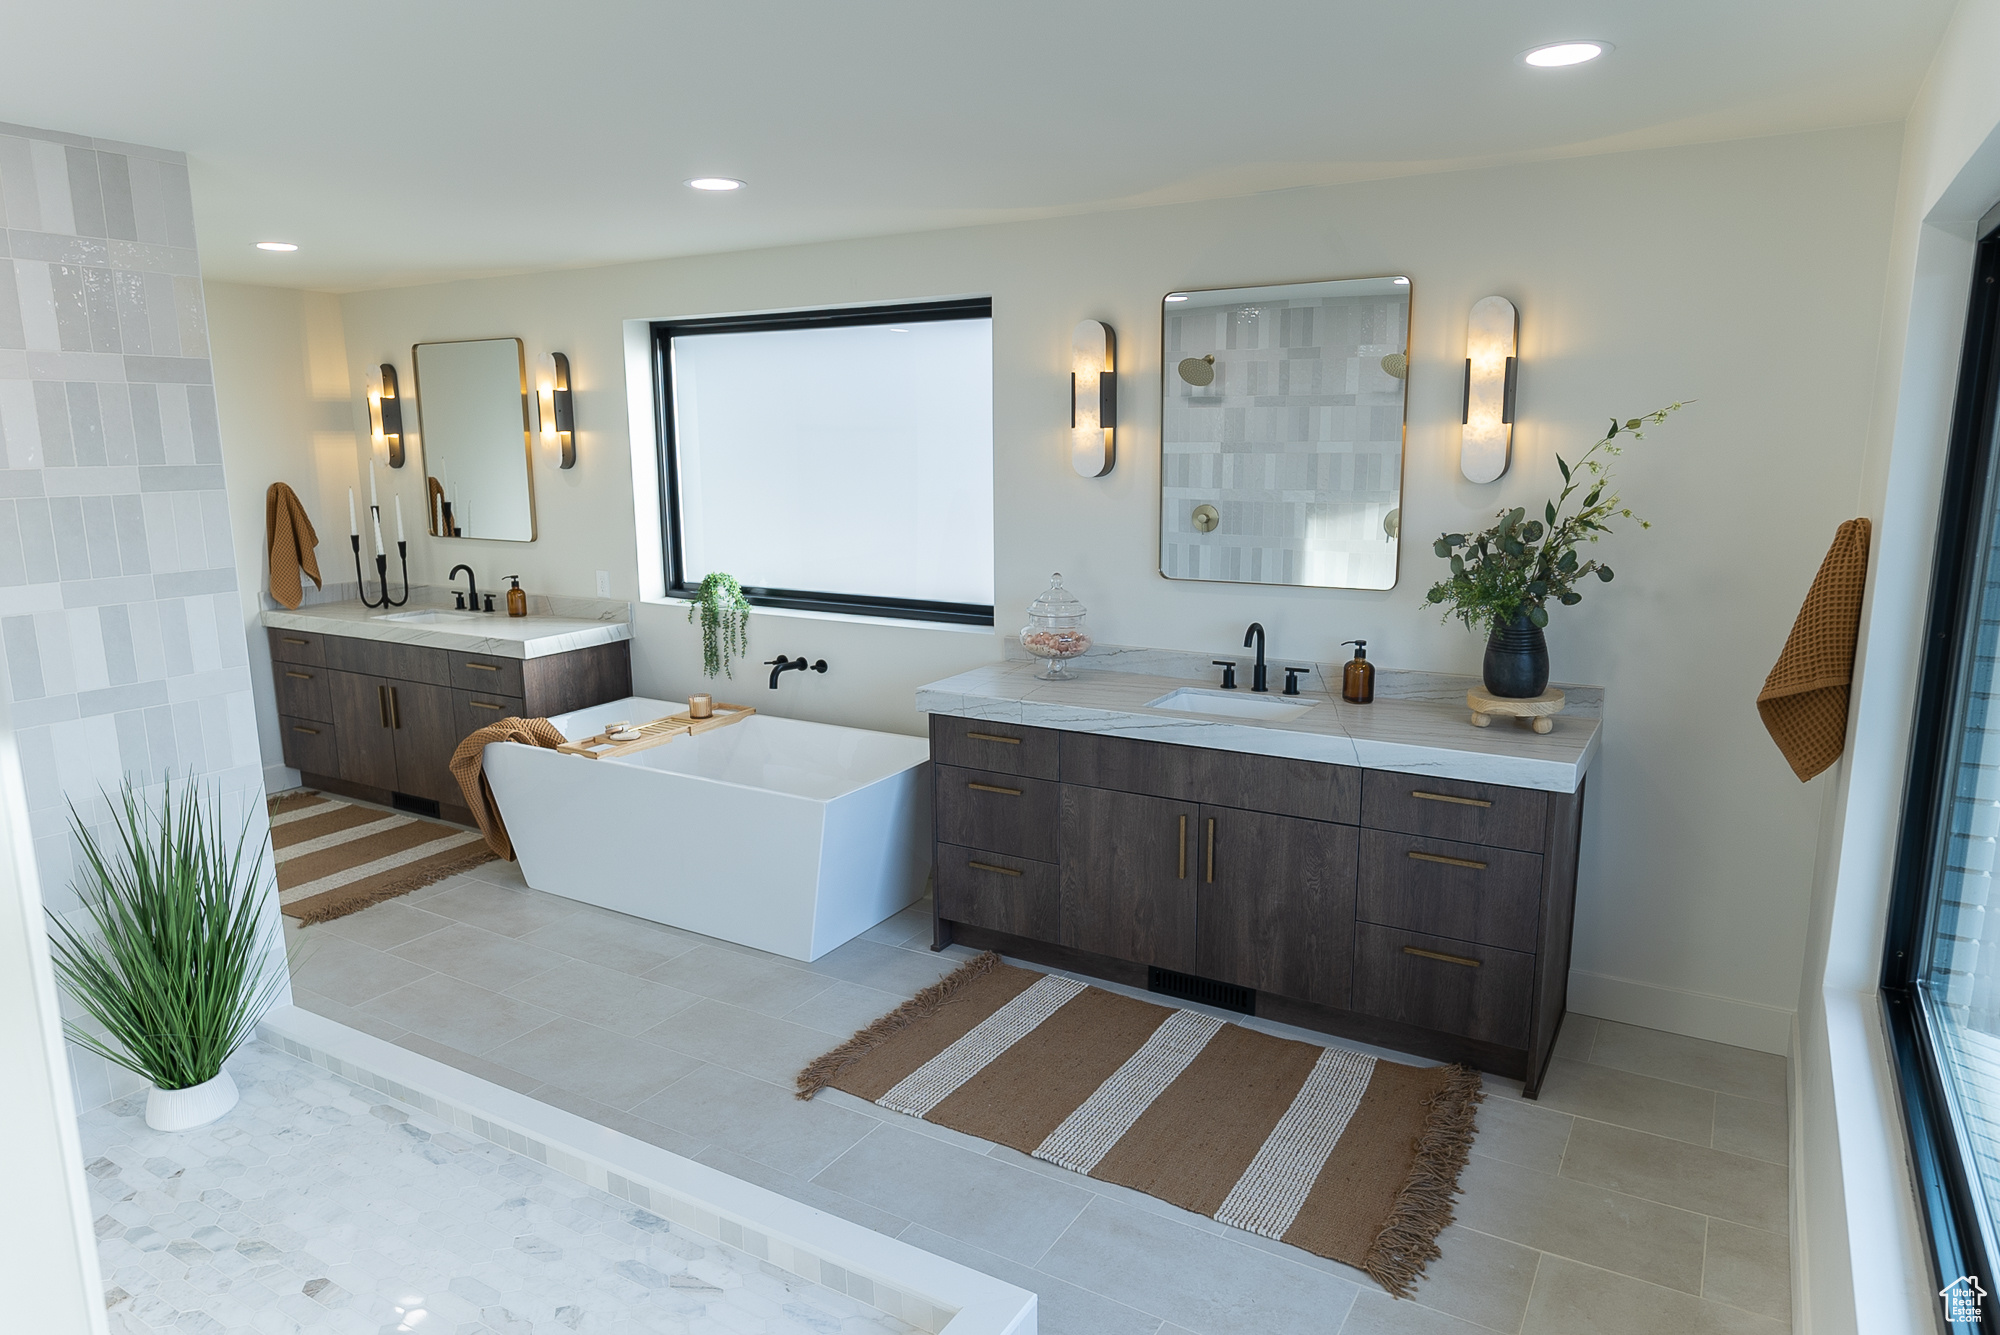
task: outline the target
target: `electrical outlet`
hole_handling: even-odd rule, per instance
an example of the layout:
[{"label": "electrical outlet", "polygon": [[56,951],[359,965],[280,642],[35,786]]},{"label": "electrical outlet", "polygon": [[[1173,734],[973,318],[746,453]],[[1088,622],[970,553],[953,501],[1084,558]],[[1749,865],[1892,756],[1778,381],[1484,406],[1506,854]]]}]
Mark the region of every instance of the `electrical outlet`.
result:
[{"label": "electrical outlet", "polygon": [[596,571],[596,580],[597,596],[609,598],[610,594],[610,578],[609,571]]}]

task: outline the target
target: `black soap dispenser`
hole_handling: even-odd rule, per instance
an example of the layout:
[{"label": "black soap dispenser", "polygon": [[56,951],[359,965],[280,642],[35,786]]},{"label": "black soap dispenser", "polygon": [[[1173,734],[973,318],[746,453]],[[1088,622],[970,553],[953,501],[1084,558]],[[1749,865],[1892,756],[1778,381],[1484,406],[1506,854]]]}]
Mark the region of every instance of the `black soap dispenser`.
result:
[{"label": "black soap dispenser", "polygon": [[1350,703],[1365,704],[1373,702],[1375,668],[1366,658],[1366,640],[1356,640],[1342,643],[1355,645],[1356,649],[1355,655],[1343,670],[1342,699]]}]

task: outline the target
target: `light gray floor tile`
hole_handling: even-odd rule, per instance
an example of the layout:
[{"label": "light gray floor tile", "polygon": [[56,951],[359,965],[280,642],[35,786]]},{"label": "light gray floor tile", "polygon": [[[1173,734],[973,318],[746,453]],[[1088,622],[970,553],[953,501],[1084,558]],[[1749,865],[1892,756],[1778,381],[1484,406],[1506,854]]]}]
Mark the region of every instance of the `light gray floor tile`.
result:
[{"label": "light gray floor tile", "polygon": [[530,1091],[537,1100],[587,1119],[599,1125],[687,1158],[697,1158],[710,1148],[704,1143],[678,1130],[661,1126],[634,1114],[610,1107],[559,1086],[543,1084]]},{"label": "light gray floor tile", "polygon": [[406,1031],[401,1026],[391,1024],[330,999],[303,987],[295,981],[292,989],[295,1006],[392,1042]]},{"label": "light gray floor tile", "polygon": [[652,930],[650,925],[623,916],[593,911],[574,913],[557,922],[524,934],[521,941],[622,972],[643,975],[674,956],[694,948],[699,942],[665,930]]},{"label": "light gray floor tile", "polygon": [[932,926],[930,903],[926,898],[862,933],[859,938],[885,945],[901,947],[921,931],[923,942],[927,946]]},{"label": "light gray floor tile", "polygon": [[962,961],[945,954],[896,948],[856,938],[806,966],[817,973],[907,996],[913,995],[956,969]]},{"label": "light gray floor tile", "polygon": [[1378,1289],[1363,1289],[1358,1294],[1344,1324],[1339,1329],[1339,1335],[1484,1335],[1489,1328],[1474,1325],[1417,1303],[1396,1299]]},{"label": "light gray floor tile", "polygon": [[779,1086],[738,1072],[710,1065],[639,1102],[632,1110],[641,1116],[767,1164],[782,1172],[809,1179],[880,1125],[875,1119],[816,1099],[804,1102],[795,1097],[790,1086]]},{"label": "light gray floor tile", "polygon": [[1594,1063],[1743,1097],[1782,1104],[1787,1101],[1787,1063],[1784,1057],[1610,1021],[1599,1021],[1590,1059]]},{"label": "light gray floor tile", "polygon": [[998,1148],[993,1143],[943,1125],[886,1109],[834,1088],[826,1087],[814,1095],[814,1102],[824,1101],[910,1132],[927,1136],[982,1154]]},{"label": "light gray floor tile", "polygon": [[1602,1066],[1558,1058],[1551,1061],[1538,1101],[1538,1106],[1703,1145],[1711,1143],[1715,1095],[1709,1090]]},{"label": "light gray floor tile", "polygon": [[1567,1012],[1564,1017],[1554,1049],[1554,1056],[1581,1061],[1588,1060],[1599,1022],[1593,1017]]},{"label": "light gray floor tile", "polygon": [[479,1056],[556,1018],[553,1013],[443,974],[430,974],[365,1003],[360,1009],[421,1036]]},{"label": "light gray floor tile", "polygon": [[530,888],[518,863],[495,859],[475,865],[468,874],[506,888],[526,890]]},{"label": "light gray floor tile", "polygon": [[1783,1233],[1788,1229],[1789,1199],[1785,1167],[1667,1138],[1584,1120],[1573,1129],[1561,1172],[1567,1178],[1747,1225]]},{"label": "light gray floor tile", "polygon": [[810,1181],[720,1146],[708,1146],[692,1157],[731,1176],[754,1184],[861,1225],[889,1237],[895,1237],[911,1225],[908,1221],[888,1211],[878,1209],[839,1192],[818,1186]]},{"label": "light gray floor tile", "polygon": [[1156,1335],[1162,1324],[1160,1317],[1126,1305],[923,1226],[912,1223],[899,1235],[901,1241],[1038,1294],[1038,1335]]},{"label": "light gray floor tile", "polygon": [[1540,1253],[1528,1247],[1456,1224],[1446,1228],[1437,1239],[1441,1255],[1430,1263],[1415,1289],[1415,1302],[1463,1320],[1510,1335],[1519,1328],[1528,1301]]},{"label": "light gray floor tile", "polygon": [[779,1018],[828,989],[832,981],[767,955],[757,957],[701,945],[666,961],[647,973],[646,978],[679,989]]},{"label": "light gray floor tile", "polygon": [[1575,1118],[1570,1114],[1541,1106],[1538,1102],[1504,1098],[1488,1098],[1478,1106],[1474,1147],[1478,1153],[1553,1174],[1558,1170]]},{"label": "light gray floor tile", "polygon": [[450,924],[452,919],[429,912],[399,899],[379,903],[362,910],[316,926],[307,932],[339,936],[379,950],[387,950]]},{"label": "light gray floor tile", "polygon": [[818,1184],[1017,1261],[1033,1263],[1094,1198],[1089,1193],[994,1161],[985,1156],[889,1125],[880,1125],[812,1180]]},{"label": "light gray floor tile", "polygon": [[1709,1222],[1702,1296],[1789,1324],[1791,1287],[1789,1236],[1747,1227],[1714,1218]]},{"label": "light gray floor tile", "polygon": [[621,1034],[637,1036],[700,1000],[696,996],[637,977],[567,957],[557,967],[504,989],[506,994]]},{"label": "light gray floor tile", "polygon": [[823,992],[785,1014],[785,1018],[843,1039],[866,1027],[882,1016],[896,1009],[906,998],[899,995],[851,983],[835,981]]},{"label": "light gray floor tile", "polygon": [[406,1032],[395,1040],[400,1046],[500,1086],[524,1093],[532,1092],[539,1083],[535,1078],[415,1033]]},{"label": "light gray floor tile", "polygon": [[448,891],[427,899],[424,906],[425,911],[456,919],[502,935],[517,937],[565,918],[578,911],[581,906],[572,901],[523,889],[507,888],[477,877],[468,877]]},{"label": "light gray floor tile", "polygon": [[360,944],[340,936],[319,934],[309,927],[298,935],[290,955],[293,983],[344,1005],[357,1006],[428,975],[431,971],[421,965]]},{"label": "light gray floor tile", "polygon": [[563,962],[564,956],[463,922],[458,922],[392,949],[389,954],[493,991],[501,991],[532,976],[549,971]]},{"label": "light gray floor tile", "polygon": [[645,1041],[660,1044],[708,1062],[782,1085],[791,1085],[800,1069],[833,1046],[826,1034],[789,1022],[704,998],[641,1035]]},{"label": "light gray floor tile", "polygon": [[700,1067],[701,1063],[685,1054],[641,1042],[566,1016],[559,1016],[535,1030],[484,1052],[486,1058],[544,1082],[560,1086],[612,1107],[629,1110]]},{"label": "light gray floor tile", "polygon": [[1700,1289],[1705,1220],[1701,1215],[1473,1154],[1461,1177],[1462,1194],[1456,1201],[1457,1221],[1464,1226],[1546,1252],[1551,1252],[1694,1294]]},{"label": "light gray floor tile", "polygon": [[1096,1196],[1035,1267],[1105,1297],[1171,1319],[1199,1335],[1235,1335],[1252,1330],[1264,1335],[1321,1335],[1338,1329],[1360,1288],[1354,1283]]},{"label": "light gray floor tile", "polygon": [[1674,1335],[1786,1335],[1790,1327],[1764,1317],[1555,1256],[1547,1256],[1541,1265],[1521,1335]]},{"label": "light gray floor tile", "polygon": [[1716,1149],[1782,1164],[1789,1164],[1789,1113],[1784,1105],[1746,1099],[1719,1093],[1716,1098],[1715,1124],[1713,1145]]}]

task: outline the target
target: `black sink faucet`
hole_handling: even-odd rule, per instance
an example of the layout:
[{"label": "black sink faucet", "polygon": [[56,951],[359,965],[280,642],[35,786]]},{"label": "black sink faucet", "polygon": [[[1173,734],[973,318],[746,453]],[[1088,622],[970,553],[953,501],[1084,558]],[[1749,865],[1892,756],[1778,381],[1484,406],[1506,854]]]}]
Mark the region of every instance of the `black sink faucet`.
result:
[{"label": "black sink faucet", "polygon": [[827,662],[823,659],[816,661],[809,666],[807,660],[802,656],[789,660],[781,656],[773,660],[766,661],[764,665],[772,667],[768,688],[776,690],[779,676],[786,671],[805,671],[809,670],[823,674],[829,670]]},{"label": "black sink faucet", "polygon": [[1247,631],[1243,643],[1245,649],[1255,645],[1256,655],[1253,671],[1252,691],[1262,693],[1268,690],[1265,656],[1265,630],[1260,622],[1252,622]]},{"label": "black sink faucet", "polygon": [[[469,565],[461,563],[453,567],[448,576],[448,582],[456,577],[462,570],[467,577],[469,592],[469,605],[471,610],[479,611],[479,595],[476,584],[476,578],[472,569]],[[461,601],[460,606],[465,607],[467,603]]]}]

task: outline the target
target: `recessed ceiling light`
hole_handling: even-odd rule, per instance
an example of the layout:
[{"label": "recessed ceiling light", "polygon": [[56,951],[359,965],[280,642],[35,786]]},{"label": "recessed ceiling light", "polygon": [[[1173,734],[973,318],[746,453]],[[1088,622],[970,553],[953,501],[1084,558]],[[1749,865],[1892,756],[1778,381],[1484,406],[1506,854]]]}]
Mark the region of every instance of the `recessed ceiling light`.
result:
[{"label": "recessed ceiling light", "polygon": [[1527,51],[1522,57],[1528,65],[1545,68],[1571,66],[1594,60],[1612,49],[1611,44],[1597,41],[1576,41],[1547,45]]},{"label": "recessed ceiling light", "polygon": [[256,242],[256,248],[267,251],[280,252],[292,252],[300,249],[297,245],[289,242],[271,241]]},{"label": "recessed ceiling light", "polygon": [[739,179],[718,177],[699,177],[686,180],[685,185],[698,190],[718,192],[734,191],[743,187],[745,183]]},{"label": "recessed ceiling light", "polygon": [[1165,296],[1164,300],[1168,302],[1180,302],[1188,299],[1186,294],[1176,293]]}]

